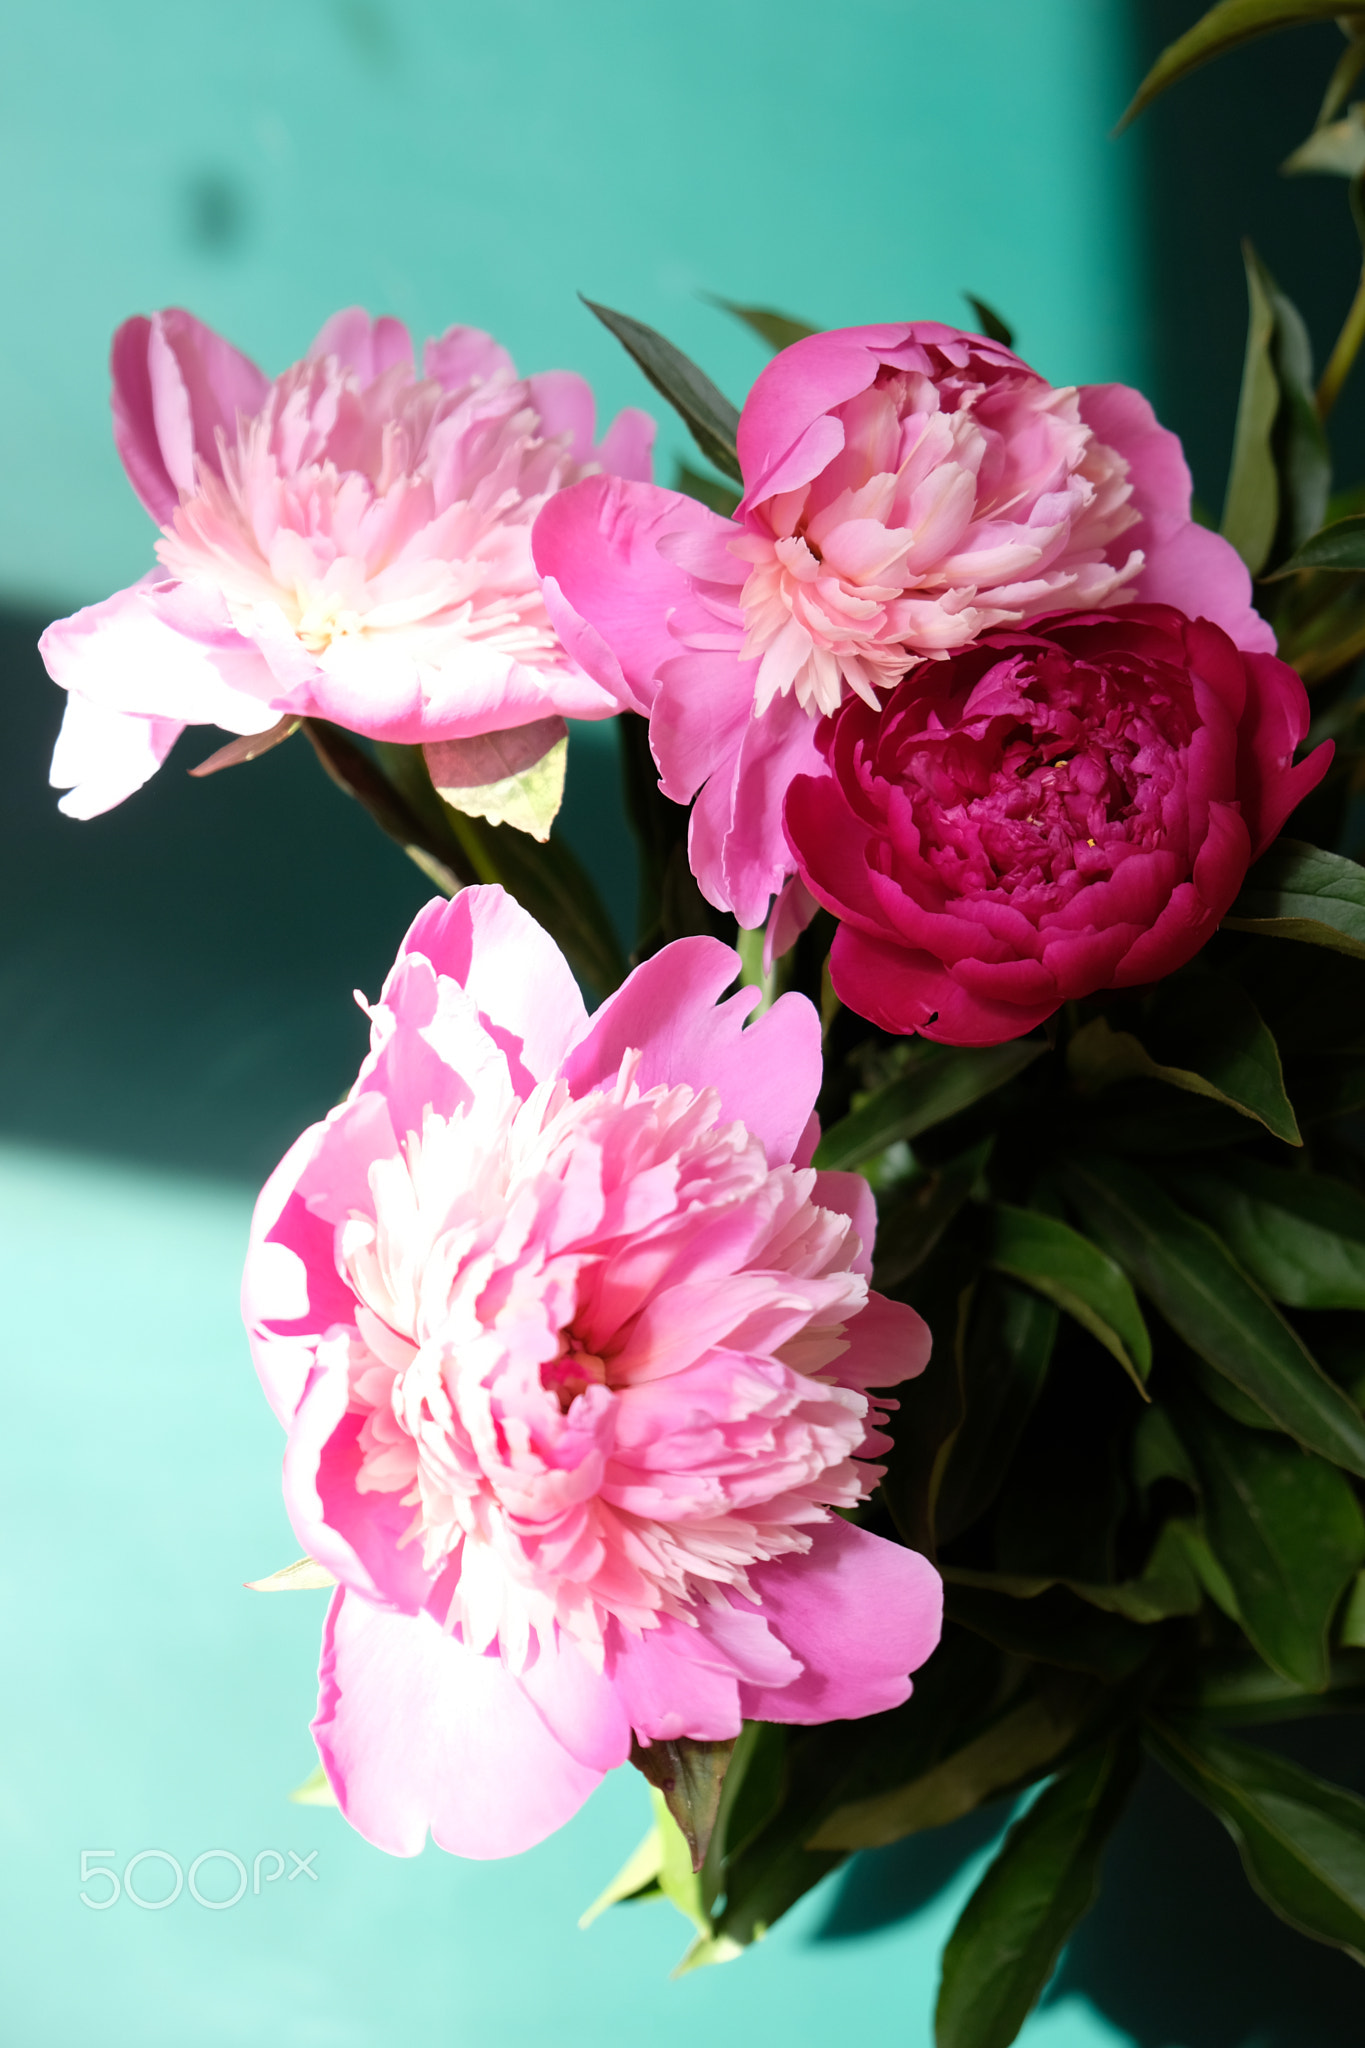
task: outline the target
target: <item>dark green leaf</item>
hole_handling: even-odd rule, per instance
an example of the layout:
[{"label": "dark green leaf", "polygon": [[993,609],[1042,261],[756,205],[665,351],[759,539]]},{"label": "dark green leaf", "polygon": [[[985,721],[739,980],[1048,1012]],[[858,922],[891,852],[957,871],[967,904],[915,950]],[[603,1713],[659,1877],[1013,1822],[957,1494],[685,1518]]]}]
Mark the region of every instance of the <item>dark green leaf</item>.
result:
[{"label": "dark green leaf", "polygon": [[951,1619],[1010,1653],[1117,1683],[1131,1675],[1151,1653],[1153,1638],[1146,1627],[1098,1609],[1059,1584],[1025,1601],[990,1588],[951,1582],[945,1586],[945,1611]]},{"label": "dark green leaf", "polygon": [[730,484],[719,478],[713,478],[680,462],[677,467],[675,489],[705,505],[720,516],[728,518],[732,516],[740,500],[740,493]]},{"label": "dark green leaf", "polygon": [[1259,1122],[1284,1142],[1297,1145],[1303,1142],[1285,1088],[1278,1048],[1249,995],[1235,982],[1216,974],[1202,972],[1177,977],[1162,985],[1137,1033],[1113,1028],[1105,1016],[1096,1017],[1075,1033],[1067,1052],[1068,1069],[1082,1090],[1096,1090],[1123,1079],[1150,1078],[1221,1103]]},{"label": "dark green leaf", "polygon": [[882,1292],[899,1285],[928,1258],[953,1219],[966,1203],[986,1167],[994,1142],[993,1136],[938,1168],[917,1174],[910,1182],[894,1186],[884,1203],[880,1200],[874,1268],[874,1285]]},{"label": "dark green leaf", "polygon": [[1177,1423],[1200,1476],[1208,1541],[1232,1588],[1242,1626],[1256,1651],[1283,1676],[1308,1690],[1322,1690],[1329,1680],[1328,1628],[1343,1591],[1365,1558],[1365,1522],[1348,1480],[1337,1469],[1278,1437],[1244,1428],[1212,1407],[1185,1398],[1176,1410]]},{"label": "dark green leaf", "polygon": [[1054,1766],[1093,1711],[1100,1689],[1087,1679],[1069,1679],[1042,1691],[1032,1691],[1002,1707],[987,1727],[971,1736],[918,1776],[891,1790],[838,1806],[811,1838],[810,1848],[849,1851],[885,1846],[908,1835],[946,1825],[998,1797],[1021,1789]]},{"label": "dark green leaf", "polygon": [[1302,1445],[1365,1477],[1365,1420],[1313,1359],[1302,1342],[1208,1227],[1185,1213],[1153,1180],[1129,1163],[1106,1159],[1074,1164],[1068,1171],[1068,1189],[1093,1234],[1109,1249],[1185,1342],[1246,1394]]},{"label": "dark green leaf", "polygon": [[1014,1825],[963,1911],[944,1951],[941,1986],[935,2014],[935,2048],[1008,2048],[1045,1987],[1065,1943],[1098,1894],[1103,1853],[1137,1775],[1138,1750],[1131,1738],[1122,1737],[1082,1758],[1054,1780]]},{"label": "dark green leaf", "polygon": [[775,351],[780,351],[797,342],[820,331],[809,324],[772,309],[740,304],[721,297],[710,297],[710,303],[729,313],[753,331]]},{"label": "dark green leaf", "polygon": [[1365,868],[1338,855],[1297,840],[1281,839],[1253,866],[1224,923],[1229,927],[1314,944],[1365,959]]},{"label": "dark green leaf", "polygon": [[1196,1613],[1201,1603],[1201,1582],[1191,1562],[1192,1525],[1178,1519],[1165,1524],[1141,1577],[1108,1585],[1070,1578],[977,1571],[961,1567],[944,1567],[945,1579],[956,1586],[973,1587],[1020,1600],[1034,1600],[1059,1585],[1096,1609],[1148,1626],[1176,1615]]},{"label": "dark green leaf", "polygon": [[1119,125],[1126,125],[1161,93],[1206,62],[1224,54],[1243,43],[1270,32],[1358,12],[1341,5],[1341,0],[1220,0],[1185,33],[1164,49],[1145,77]]},{"label": "dark green leaf", "polygon": [[1217,1815],[1237,1844],[1249,1882],[1273,1911],[1304,1935],[1344,1949],[1365,1964],[1365,1801],[1274,1755],[1189,1724],[1152,1724],[1144,1738],[1152,1753],[1174,1777]]},{"label": "dark green leaf", "polygon": [[1301,317],[1248,242],[1243,245],[1249,300],[1248,333],[1232,460],[1222,522],[1223,535],[1236,547],[1253,575],[1259,574],[1272,554],[1290,553],[1318,529],[1325,514],[1330,486],[1330,461],[1314,392],[1310,341]]},{"label": "dark green leaf", "polygon": [[558,942],[575,971],[601,994],[610,994],[624,978],[626,967],[611,919],[590,877],[557,831],[543,846],[510,826],[493,826],[487,820],[458,813],[443,803],[432,786],[421,748],[382,743],[376,749],[390,782],[434,833],[438,826],[454,846],[466,872],[482,883],[501,883]]},{"label": "dark green leaf", "polygon": [[1014,337],[1012,329],[989,305],[970,292],[964,292],[963,296],[976,315],[980,331],[990,339],[1009,349],[1014,348]]},{"label": "dark green leaf", "polygon": [[917,1294],[917,1307],[935,1334],[935,1346],[927,1367],[900,1390],[897,1427],[880,1492],[905,1542],[932,1558],[936,1555],[938,1498],[955,1437],[963,1419],[963,1345],[974,1289],[961,1283],[960,1261],[951,1257],[930,1270],[931,1287]]},{"label": "dark green leaf", "polygon": [[1048,1048],[1041,1039],[1020,1039],[989,1047],[934,1049],[908,1074],[885,1085],[824,1134],[814,1160],[819,1168],[844,1169],[855,1167],[896,1141],[910,1139],[961,1112],[1018,1074]]},{"label": "dark green leaf", "polygon": [[1181,1168],[1171,1178],[1181,1202],[1215,1228],[1242,1265],[1274,1299],[1299,1308],[1365,1310],[1365,1198],[1342,1182],[1327,1176],[1289,1171],[1247,1158],[1233,1169]]},{"label": "dark green leaf", "polygon": [[1327,1688],[1312,1693],[1275,1672],[1258,1657],[1216,1658],[1206,1656],[1167,1698],[1170,1711],[1237,1725],[1271,1724],[1288,1720],[1365,1708],[1365,1653],[1340,1654],[1332,1659]]},{"label": "dark green leaf", "polygon": [[976,1289],[962,1345],[961,1388],[966,1410],[952,1437],[940,1475],[936,1507],[936,1528],[940,1540],[946,1542],[972,1525],[995,1498],[1046,1378],[1058,1326],[1058,1309],[1037,1294],[996,1275],[987,1274]]},{"label": "dark green leaf", "polygon": [[1241,1145],[1260,1135],[1257,1125],[1244,1115],[1210,1099],[1177,1093],[1166,1083],[1134,1081],[1108,1086],[1098,1101],[1084,1102],[1083,1136],[1086,1142],[1126,1153],[1166,1157]]},{"label": "dark green leaf", "polygon": [[1249,303],[1248,329],[1231,464],[1225,496],[1221,529],[1255,577],[1270,555],[1280,517],[1279,485],[1271,440],[1281,402],[1273,352],[1276,317],[1261,267],[1249,248],[1244,249]]},{"label": "dark green leaf", "polygon": [[587,299],[583,301],[627,350],[647,378],[685,421],[703,455],[726,475],[743,484],[735,444],[739,412],[695,364],[656,331],[642,323]]},{"label": "dark green leaf", "polygon": [[1036,1289],[1073,1317],[1110,1352],[1141,1389],[1151,1367],[1151,1342],[1132,1288],[1118,1264],[1065,1222],[1039,1212],[1000,1204],[995,1207],[991,1262],[995,1268]]}]

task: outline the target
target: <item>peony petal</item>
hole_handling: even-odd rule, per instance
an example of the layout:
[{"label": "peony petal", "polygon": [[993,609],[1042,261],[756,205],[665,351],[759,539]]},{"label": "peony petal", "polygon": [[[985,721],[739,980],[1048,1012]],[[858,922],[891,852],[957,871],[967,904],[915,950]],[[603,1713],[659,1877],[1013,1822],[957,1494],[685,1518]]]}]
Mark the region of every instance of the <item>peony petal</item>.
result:
[{"label": "peony petal", "polygon": [[164,761],[184,728],[183,720],[138,716],[107,708],[71,690],[52,756],[49,779],[52,786],[68,791],[57,807],[67,816],[86,820],[110,810],[140,788]]},{"label": "peony petal", "polygon": [[363,387],[368,385],[391,368],[401,366],[411,373],[413,366],[413,350],[410,332],[402,321],[387,315],[373,320],[364,308],[356,306],[339,311],[327,320],[308,351],[306,360],[317,361],[331,357],[358,376]]},{"label": "peony petal", "polygon": [[214,724],[242,734],[268,731],[287,708],[255,646],[234,629],[225,604],[218,594],[175,584],[141,582],[46,628],[38,647],[52,680],[104,709],[152,719]]},{"label": "peony petal", "polygon": [[835,1518],[817,1529],[808,1553],[755,1567],[749,1574],[767,1620],[805,1668],[799,1679],[779,1690],[740,1687],[744,1717],[801,1724],[860,1717],[900,1705],[912,1692],[908,1674],[919,1667],[938,1644],[942,1618],[942,1585],[936,1570],[919,1554]]},{"label": "peony petal", "polygon": [[329,1781],[348,1820],[368,1840],[393,1854],[412,1856],[423,1850],[428,1827],[437,1845],[463,1857],[488,1858],[517,1854],[539,1842],[571,1818],[600,1780],[601,1773],[576,1761],[552,1736],[522,1688],[495,1656],[476,1656],[424,1614],[398,1616],[339,1588],[329,1608],[320,1673],[319,1707],[312,1729]]},{"label": "peony petal", "polygon": [[627,1050],[641,1051],[640,1087],[687,1085],[717,1088],[724,1120],[740,1120],[764,1145],[770,1166],[790,1159],[811,1111],[822,1078],[819,1015],[804,997],[787,993],[756,1023],[744,1029],[745,1020],[760,998],[759,991],[745,987],[723,1004],[717,1000],[739,973],[738,955],[715,939],[697,937],[679,940],[640,965],[592,1017],[582,1038],[564,1062],[563,1073],[575,1096],[614,1079]]}]

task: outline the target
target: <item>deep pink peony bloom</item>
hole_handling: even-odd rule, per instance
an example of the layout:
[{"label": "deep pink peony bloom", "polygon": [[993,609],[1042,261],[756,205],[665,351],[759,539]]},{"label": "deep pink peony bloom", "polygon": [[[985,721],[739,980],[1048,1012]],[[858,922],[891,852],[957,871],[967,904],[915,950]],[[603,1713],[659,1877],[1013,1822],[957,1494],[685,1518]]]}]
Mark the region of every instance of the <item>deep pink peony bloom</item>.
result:
[{"label": "deep pink peony bloom", "polygon": [[71,693],[51,772],[67,814],[87,818],[125,799],[157,769],[186,723],[209,723],[239,734],[264,733],[287,715],[318,715],[367,736],[408,743],[466,738],[563,714],[591,718],[615,712],[617,701],[567,659],[546,613],[529,552],[533,518],[557,488],[600,469],[647,480],[653,424],[644,413],[623,412],[595,450],[593,396],[581,378],[561,371],[519,380],[508,354],[486,334],[459,326],[427,344],[420,378],[404,324],[351,309],[331,318],[304,359],[273,382],[229,344],[182,310],[127,321],[112,350],[114,434],[132,485],[158,525],[161,572],[48,628],[40,645],[51,676]]},{"label": "deep pink peony bloom", "polygon": [[563,642],[603,685],[651,716],[651,740],[665,793],[683,803],[701,791],[692,820],[691,863],[706,897],[754,928],[792,868],[781,826],[782,797],[794,776],[815,768],[814,721],[855,694],[871,705],[920,657],[942,658],[990,629],[1058,610],[1161,600],[1216,620],[1246,650],[1274,651],[1274,635],[1252,608],[1249,577],[1232,547],[1190,520],[1190,478],[1178,444],[1137,391],[1118,385],[1055,389],[1000,345],[930,322],[821,333],[787,348],[760,375],[742,411],[737,443],[746,490],[734,522],[655,486],[592,479],[553,500],[537,522],[533,549]]},{"label": "deep pink peony bloom", "polygon": [[927,1561],[830,1513],[865,1498],[880,1472],[882,1388],[923,1369],[930,1337],[916,1313],[867,1291],[876,1211],[864,1180],[810,1169],[821,1038],[812,1006],[790,995],[747,1030],[752,989],[717,1006],[737,956],[710,938],[681,940],[640,967],[591,1020],[553,942],[498,888],[475,888],[418,916],[373,1013],[372,1050],[346,1103],[300,1138],[259,1198],[243,1300],[262,1382],[287,1429],[285,1496],[299,1540],[340,1582],[328,1616],[315,1735],[332,1786],[356,1828],[388,1851],[416,1854],[426,1836],[463,1855],[496,1856],[524,1849],[567,1820],[632,1740],[733,1737],[744,1717],[803,1723],[869,1714],[901,1702],[939,1634],[940,1583]]},{"label": "deep pink peony bloom", "polygon": [[1248,866],[1328,769],[1330,743],[1293,765],[1310,716],[1300,677],[1272,655],[1242,652],[1218,625],[1146,604],[1117,613],[1064,614],[1027,629],[993,631],[968,651],[912,671],[876,711],[853,698],[819,732],[829,772],[795,780],[786,799],[787,832],[803,882],[843,920],[830,956],[834,987],[847,1006],[887,1029],[956,1044],[994,1044],[1034,1028],[1067,999],[1153,981],[1181,966],[1207,941],[1236,896]]}]

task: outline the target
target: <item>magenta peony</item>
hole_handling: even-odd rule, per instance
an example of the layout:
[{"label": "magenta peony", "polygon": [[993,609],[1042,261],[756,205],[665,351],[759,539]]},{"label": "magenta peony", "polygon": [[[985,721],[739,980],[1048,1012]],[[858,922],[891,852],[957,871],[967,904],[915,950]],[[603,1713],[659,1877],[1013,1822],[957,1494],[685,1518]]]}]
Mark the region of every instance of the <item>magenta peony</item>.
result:
[{"label": "magenta peony", "polygon": [[549,938],[498,888],[474,888],[418,917],[373,1012],[372,1050],[346,1102],[301,1137],[260,1196],[243,1297],[261,1379],[287,1430],[285,1497],[300,1541],[339,1581],[327,1620],[315,1738],[340,1804],[362,1834],[395,1854],[417,1853],[429,1827],[440,1846],[473,1857],[518,1852],[562,1824],[638,1740],[734,1737],[743,1717],[802,1723],[865,1715],[898,1704],[938,1637],[941,1587],[927,1560],[839,1518],[876,1484],[883,1388],[923,1369],[929,1334],[914,1311],[868,1292],[875,1210],[865,1181],[811,1169],[820,1026],[806,999],[789,995],[747,1030],[752,989],[718,1005],[739,963],[718,941],[687,938],[647,962],[589,1020],[567,966]]},{"label": "magenta peony", "polygon": [[759,377],[740,416],[738,449],[746,490],[733,522],[687,498],[645,484],[592,479],[553,499],[537,523],[533,550],[563,642],[607,689],[651,714],[651,740],[666,794],[684,803],[700,792],[692,820],[691,863],[708,900],[755,927],[792,868],[781,825],[782,797],[794,776],[815,768],[814,721],[855,695],[872,707],[918,658],[944,658],[992,628],[1058,610],[1161,600],[1214,619],[1246,650],[1273,651],[1273,634],[1251,607],[1249,577],[1231,546],[1190,521],[1190,479],[1178,444],[1137,392],[1119,385],[1056,389],[998,343],[927,322],[821,333],[787,348]]},{"label": "magenta peony", "polygon": [[996,630],[948,661],[916,667],[876,710],[854,697],[819,732],[828,773],[795,779],[786,800],[786,829],[803,882],[842,920],[829,961],[835,990],[850,1008],[887,1029],[956,1044],[994,1044],[1032,1029],[1069,998],[1155,981],[1185,963],[1204,945],[1235,898],[1248,866],[1328,769],[1330,743],[1293,765],[1310,716],[1300,677],[1272,655],[1242,652],[1218,625],[1145,604],[1117,613],[1062,614],[1028,629]]},{"label": "magenta peony", "polygon": [[623,412],[595,450],[593,397],[580,377],[557,372],[520,380],[506,352],[479,330],[455,327],[425,347],[425,376],[415,374],[410,336],[402,323],[351,309],[329,320],[306,357],[274,381],[189,314],[175,310],[125,322],[112,347],[114,434],[131,482],[159,527],[161,573],[49,627],[40,644],[51,676],[70,693],[51,773],[67,814],[87,818],[125,799],[156,770],[187,722],[256,735],[291,715],[317,715],[371,737],[410,743],[468,738],[561,715],[605,717],[618,702],[567,659],[547,615],[529,553],[533,518],[555,490],[600,468],[647,479],[653,424],[644,413]]}]

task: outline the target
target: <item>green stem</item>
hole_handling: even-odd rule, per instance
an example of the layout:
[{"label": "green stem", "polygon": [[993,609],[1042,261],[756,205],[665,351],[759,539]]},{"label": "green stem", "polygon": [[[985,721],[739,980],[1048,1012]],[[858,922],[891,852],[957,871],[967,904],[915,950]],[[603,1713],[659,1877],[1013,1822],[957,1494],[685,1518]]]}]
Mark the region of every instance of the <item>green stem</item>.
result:
[{"label": "green stem", "polygon": [[1365,338],[1365,269],[1363,269],[1359,285],[1318,386],[1316,399],[1319,418],[1325,421],[1341,392]]},{"label": "green stem", "polygon": [[344,792],[360,802],[384,832],[401,847],[426,876],[450,897],[479,878],[471,867],[461,873],[453,843],[442,839],[440,844],[372,758],[346,734],[324,721],[305,718],[300,724],[328,775]]}]

